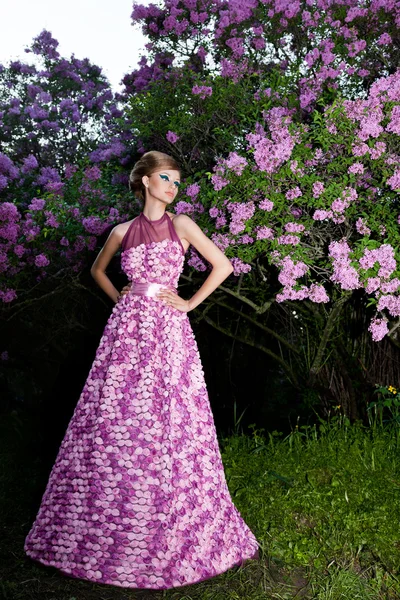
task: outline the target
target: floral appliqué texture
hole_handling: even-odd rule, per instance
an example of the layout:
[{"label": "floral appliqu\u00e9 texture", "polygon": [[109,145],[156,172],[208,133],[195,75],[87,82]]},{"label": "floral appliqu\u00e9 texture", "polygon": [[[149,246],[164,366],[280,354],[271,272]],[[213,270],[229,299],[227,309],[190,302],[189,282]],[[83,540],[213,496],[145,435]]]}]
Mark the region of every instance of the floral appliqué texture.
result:
[{"label": "floral appliqu\u00e9 texture", "polygon": [[[53,566],[74,577],[122,587],[165,589],[197,582],[214,576],[256,554],[258,543],[232,502],[227,486],[198,350],[187,314],[166,305],[157,298],[127,293],[114,306],[105,328],[89,374],[53,466],[36,519],[25,541],[25,551],[32,558],[46,565]],[[121,266],[133,282],[154,282],[176,287],[184,262],[182,247],[177,241],[168,239],[128,248],[121,253]]]}]

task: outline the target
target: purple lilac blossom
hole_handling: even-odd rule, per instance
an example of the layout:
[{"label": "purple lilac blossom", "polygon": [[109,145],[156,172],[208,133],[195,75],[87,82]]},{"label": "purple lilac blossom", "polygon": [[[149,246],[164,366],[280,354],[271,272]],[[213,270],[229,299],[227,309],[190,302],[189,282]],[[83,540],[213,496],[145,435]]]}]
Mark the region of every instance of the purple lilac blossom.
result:
[{"label": "purple lilac blossom", "polygon": [[231,220],[229,228],[232,234],[237,234],[242,232],[245,228],[245,222],[249,220],[254,214],[255,210],[255,206],[253,200],[248,202],[237,202],[233,203],[231,202],[227,204],[227,208],[231,214]]},{"label": "purple lilac blossom", "polygon": [[37,160],[34,155],[29,155],[23,159],[23,163],[21,169],[22,173],[27,174],[38,167],[39,166]]},{"label": "purple lilac blossom", "polygon": [[44,199],[34,198],[33,198],[31,202],[28,206],[28,208],[32,211],[39,211],[43,209],[46,204],[46,202]]},{"label": "purple lilac blossom", "polygon": [[364,172],[364,167],[362,163],[356,162],[357,163],[353,163],[348,169],[348,173],[351,174],[363,174]]},{"label": "purple lilac blossom", "polygon": [[393,175],[389,178],[387,179],[386,183],[395,191],[400,191],[400,169],[397,169]]},{"label": "purple lilac blossom", "polygon": [[38,267],[44,267],[49,265],[50,263],[49,259],[43,254],[40,254],[35,257],[35,265]]},{"label": "purple lilac blossom", "polygon": [[259,208],[268,212],[272,211],[273,207],[274,207],[274,203],[270,200],[266,198],[259,202]]},{"label": "purple lilac blossom", "polygon": [[388,244],[382,244],[379,248],[373,249],[365,249],[362,257],[360,258],[359,263],[361,268],[367,270],[374,267],[377,262],[379,265],[378,276],[386,279],[396,270],[397,264],[393,247]]},{"label": "purple lilac blossom", "polygon": [[48,183],[58,183],[61,181],[60,176],[58,172],[55,168],[51,167],[43,167],[40,171],[40,175],[37,181],[37,183],[41,185],[45,185]]},{"label": "purple lilac blossom", "polygon": [[365,287],[367,293],[370,294],[374,293],[376,291],[380,288],[381,283],[381,279],[378,277],[371,277],[373,278],[368,278]]},{"label": "purple lilac blossom", "polygon": [[206,86],[202,86],[195,85],[192,89],[192,93],[195,95],[199,95],[201,99],[205,99],[207,96],[211,96],[212,94],[212,87]]},{"label": "purple lilac blossom", "polygon": [[380,311],[387,309],[390,315],[394,317],[400,316],[400,297],[392,295],[381,295],[378,302],[377,309]]},{"label": "purple lilac blossom", "polygon": [[97,166],[94,166],[87,168],[84,173],[85,178],[91,181],[96,181],[100,179],[102,174],[101,169]]},{"label": "purple lilac blossom", "polygon": [[15,290],[13,289],[7,288],[4,290],[0,290],[0,298],[3,302],[7,303],[11,302],[17,298],[17,294]]},{"label": "purple lilac blossom", "polygon": [[256,238],[257,240],[268,239],[274,239],[274,233],[272,229],[266,226],[261,226],[256,228]]},{"label": "purple lilac blossom", "polygon": [[356,230],[362,235],[370,235],[371,231],[365,223],[363,219],[361,217],[357,219],[356,224]]},{"label": "purple lilac blossom", "polygon": [[324,191],[324,185],[322,182],[318,181],[315,181],[313,185],[313,196],[314,198],[318,198]]},{"label": "purple lilac blossom", "polygon": [[188,197],[192,198],[192,200],[196,198],[200,191],[200,187],[199,184],[195,183],[193,184],[191,184],[186,188],[185,193]]},{"label": "purple lilac blossom", "polygon": [[312,218],[317,221],[322,221],[326,219],[332,218],[333,214],[332,211],[320,210],[316,210],[314,213]]},{"label": "purple lilac blossom", "polygon": [[243,273],[247,273],[251,271],[251,265],[245,263],[240,259],[236,257],[231,259],[230,260],[233,266],[233,275],[238,276]]},{"label": "purple lilac blossom", "polygon": [[328,295],[324,287],[320,284],[311,284],[311,285],[308,292],[308,297],[312,302],[319,303],[326,303],[330,300]]},{"label": "purple lilac blossom", "polygon": [[219,209],[216,207],[211,207],[209,210],[209,215],[213,218],[214,218],[218,217],[219,213]]},{"label": "purple lilac blossom", "polygon": [[397,278],[393,278],[393,279],[387,282],[382,283],[381,285],[381,289],[382,293],[387,294],[394,293],[398,291],[400,286],[400,280]]},{"label": "purple lilac blossom", "polygon": [[288,200],[292,200],[303,195],[299,187],[297,186],[291,189],[286,192],[285,196]]},{"label": "purple lilac blossom", "polygon": [[179,215],[180,214],[191,214],[194,212],[194,208],[193,204],[190,203],[185,201],[180,201],[176,203],[175,208],[175,213]]},{"label": "purple lilac blossom", "polygon": [[298,233],[303,232],[305,228],[303,224],[294,223],[292,222],[288,222],[290,223],[286,223],[284,227],[286,232],[291,233]]},{"label": "purple lilac blossom", "polygon": [[86,231],[97,236],[102,234],[107,227],[107,223],[103,221],[97,216],[90,216],[82,219],[82,224]]},{"label": "purple lilac blossom", "polygon": [[246,158],[240,156],[235,152],[231,152],[228,157],[224,162],[225,162],[226,167],[233,171],[237,175],[242,175],[242,173],[247,164]]},{"label": "purple lilac blossom", "polygon": [[169,130],[166,135],[166,139],[171,143],[174,144],[179,140],[179,136],[174,132]]},{"label": "purple lilac blossom", "polygon": [[298,236],[294,235],[293,235],[286,234],[282,235],[277,238],[278,244],[283,245],[296,245],[300,243],[300,239]]},{"label": "purple lilac blossom", "polygon": [[229,236],[222,234],[218,233],[214,233],[211,238],[215,245],[223,252],[229,247],[230,243],[230,241]]},{"label": "purple lilac blossom", "polygon": [[351,251],[346,240],[330,242],[329,249],[329,255],[333,260],[333,273],[330,279],[335,283],[339,284],[342,289],[347,290],[358,289],[360,286],[360,282],[358,273],[352,265],[349,256]]},{"label": "purple lilac blossom", "polygon": [[372,335],[372,339],[375,341],[381,341],[389,331],[387,321],[386,319],[376,317],[372,319],[372,320],[368,328]]}]

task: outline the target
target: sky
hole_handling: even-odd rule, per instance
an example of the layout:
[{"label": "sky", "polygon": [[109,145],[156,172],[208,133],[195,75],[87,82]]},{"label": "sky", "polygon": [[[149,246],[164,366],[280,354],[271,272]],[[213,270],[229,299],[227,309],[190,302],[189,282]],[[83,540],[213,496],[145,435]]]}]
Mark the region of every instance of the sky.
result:
[{"label": "sky", "polygon": [[[140,53],[146,42],[140,31],[131,25],[132,0],[68,0],[68,2],[57,2],[57,0],[17,0],[3,3],[0,25],[0,63],[5,64],[12,60],[20,59],[25,62],[31,62],[33,54],[27,54],[23,51],[43,29],[48,29],[59,43],[58,50],[62,56],[69,58],[73,52],[78,59],[89,58],[91,62],[101,67],[115,91],[120,90],[119,83],[125,73],[132,71],[137,65]],[[148,4],[150,0],[142,0],[140,4]]]}]

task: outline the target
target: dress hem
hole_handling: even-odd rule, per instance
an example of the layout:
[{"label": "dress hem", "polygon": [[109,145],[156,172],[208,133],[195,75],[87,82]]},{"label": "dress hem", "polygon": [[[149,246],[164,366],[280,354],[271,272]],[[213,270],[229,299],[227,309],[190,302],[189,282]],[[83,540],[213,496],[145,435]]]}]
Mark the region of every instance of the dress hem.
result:
[{"label": "dress hem", "polygon": [[41,564],[42,565],[56,569],[63,574],[74,579],[79,579],[83,581],[86,581],[100,585],[108,585],[122,588],[144,590],[164,590],[178,588],[197,584],[208,580],[218,576],[236,567],[241,566],[248,560],[259,560],[259,550],[257,549],[255,553],[250,557],[241,559],[235,562],[230,566],[209,576],[171,586],[151,587],[152,586],[141,587],[129,584],[130,585],[125,585],[121,582],[102,581],[94,578],[87,578],[74,574],[65,568],[57,567],[47,560],[39,558],[35,558],[27,551],[25,551],[26,555],[32,560]]}]

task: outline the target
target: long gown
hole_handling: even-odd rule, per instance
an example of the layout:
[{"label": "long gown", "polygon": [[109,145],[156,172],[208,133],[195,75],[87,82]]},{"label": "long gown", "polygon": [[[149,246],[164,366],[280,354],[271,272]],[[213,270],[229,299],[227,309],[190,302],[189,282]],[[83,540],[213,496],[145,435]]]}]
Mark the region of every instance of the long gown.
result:
[{"label": "long gown", "polygon": [[258,555],[258,542],[233,503],[227,486],[214,423],[197,346],[187,314],[179,311],[154,296],[160,287],[176,289],[183,266],[185,252],[168,214],[152,222],[142,212],[130,225],[122,241],[121,266],[132,283],[131,290],[116,303],[107,322],[89,374],[57,455],[35,520],[24,544],[25,553],[33,559],[58,569],[69,576],[121,587],[163,589],[192,584],[215,576]]}]

